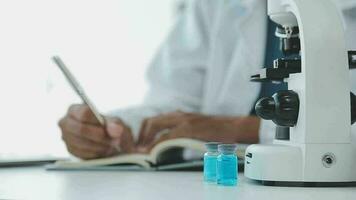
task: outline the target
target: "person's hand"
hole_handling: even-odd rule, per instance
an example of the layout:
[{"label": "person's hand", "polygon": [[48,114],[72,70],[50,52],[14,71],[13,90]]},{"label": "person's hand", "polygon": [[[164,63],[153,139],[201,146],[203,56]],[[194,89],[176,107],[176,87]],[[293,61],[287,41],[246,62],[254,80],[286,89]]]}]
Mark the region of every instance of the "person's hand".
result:
[{"label": "person's hand", "polygon": [[59,121],[59,126],[62,132],[62,138],[66,145],[69,152],[78,157],[84,159],[91,159],[112,156],[119,153],[129,153],[134,151],[134,141],[130,130],[120,119],[108,117],[105,118],[105,127],[102,126],[97,120],[87,105],[72,105],[65,116]]},{"label": "person's hand", "polygon": [[[247,143],[254,143],[258,142],[258,133],[260,120],[256,117],[227,117],[207,116],[199,114],[179,112],[173,112],[146,119],[141,127],[139,138],[138,145],[140,151],[146,151],[156,144],[164,140],[176,138],[191,138],[206,141],[214,141],[228,143],[240,142]],[[169,129],[169,134],[159,135],[163,131]]]}]

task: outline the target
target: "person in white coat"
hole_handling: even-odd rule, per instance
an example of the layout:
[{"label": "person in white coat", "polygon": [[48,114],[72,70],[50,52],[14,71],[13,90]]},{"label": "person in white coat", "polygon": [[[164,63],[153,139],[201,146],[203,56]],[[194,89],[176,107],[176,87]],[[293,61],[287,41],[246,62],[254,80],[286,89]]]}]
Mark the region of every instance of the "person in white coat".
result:
[{"label": "person in white coat", "polygon": [[[80,158],[87,159],[110,156],[120,153],[144,152],[157,141],[157,134],[168,129],[170,134],[161,136],[160,140],[179,137],[188,137],[208,141],[249,143],[266,142],[273,141],[273,126],[264,126],[268,134],[259,135],[260,125],[260,119],[250,113],[261,91],[260,85],[249,81],[250,76],[266,64],[266,48],[268,44],[267,36],[270,29],[266,9],[266,0],[192,0],[187,3],[185,11],[155,57],[147,73],[150,88],[144,102],[141,106],[117,110],[106,116],[106,127],[102,128],[88,108],[84,105],[74,105],[70,107],[66,116],[60,120],[59,125],[62,131],[62,137],[65,142],[70,153]],[[120,146],[122,152],[118,152],[116,146]],[[343,5],[346,9],[351,7]]]}]

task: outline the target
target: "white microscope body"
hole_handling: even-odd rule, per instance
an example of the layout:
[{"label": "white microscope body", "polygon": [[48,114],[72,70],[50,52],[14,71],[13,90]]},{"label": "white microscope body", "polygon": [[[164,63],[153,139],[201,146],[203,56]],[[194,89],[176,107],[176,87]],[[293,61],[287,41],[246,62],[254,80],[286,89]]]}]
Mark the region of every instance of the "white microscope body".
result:
[{"label": "white microscope body", "polygon": [[356,183],[356,151],[355,144],[351,137],[351,113],[349,65],[343,26],[341,17],[335,5],[329,0],[268,0],[268,14],[270,19],[285,29],[286,37],[291,37],[292,27],[299,27],[301,73],[292,74],[283,80],[288,82],[288,89],[296,93],[299,99],[299,109],[297,121],[290,129],[290,138],[286,140],[275,139],[273,144],[269,145],[258,144],[249,146],[246,152],[245,167],[245,176],[251,179],[261,181],[265,183],[301,183],[305,184],[324,183],[334,185],[341,183]]}]

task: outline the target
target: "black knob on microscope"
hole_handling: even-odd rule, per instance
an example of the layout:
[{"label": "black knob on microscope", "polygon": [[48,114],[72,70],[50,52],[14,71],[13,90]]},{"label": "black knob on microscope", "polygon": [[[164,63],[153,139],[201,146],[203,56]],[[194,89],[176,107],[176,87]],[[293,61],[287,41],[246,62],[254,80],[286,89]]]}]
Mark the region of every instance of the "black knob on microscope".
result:
[{"label": "black knob on microscope", "polygon": [[273,98],[271,97],[265,97],[263,98],[262,98],[257,102],[255,106],[256,114],[262,118],[267,120],[271,120],[274,118],[275,114],[275,102]]},{"label": "black knob on microscope", "polygon": [[275,123],[280,126],[288,127],[292,127],[296,125],[298,117],[299,109],[299,99],[297,94],[293,91],[289,90],[290,91],[280,91],[276,93],[271,97],[266,97],[259,100],[256,104],[255,108],[256,114],[262,118],[267,120],[271,120]]}]

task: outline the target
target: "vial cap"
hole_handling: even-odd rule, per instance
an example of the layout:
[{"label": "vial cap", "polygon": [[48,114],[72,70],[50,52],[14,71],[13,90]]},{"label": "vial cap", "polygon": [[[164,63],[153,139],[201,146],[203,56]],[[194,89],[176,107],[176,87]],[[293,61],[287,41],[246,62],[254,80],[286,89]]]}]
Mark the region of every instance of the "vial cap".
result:
[{"label": "vial cap", "polygon": [[222,144],[218,142],[209,142],[205,144],[206,149],[210,152],[217,152],[218,150],[218,145]]},{"label": "vial cap", "polygon": [[237,150],[237,144],[221,144],[219,145],[218,146],[218,151],[219,153],[230,154],[235,154],[235,153]]}]

